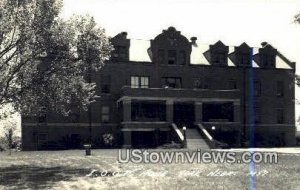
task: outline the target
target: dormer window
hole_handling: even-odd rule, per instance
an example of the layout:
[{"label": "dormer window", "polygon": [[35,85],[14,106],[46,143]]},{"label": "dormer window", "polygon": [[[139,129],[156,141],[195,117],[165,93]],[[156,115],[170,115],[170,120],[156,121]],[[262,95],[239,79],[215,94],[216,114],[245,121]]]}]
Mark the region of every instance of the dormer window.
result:
[{"label": "dormer window", "polygon": [[228,57],[232,59],[230,60],[237,66],[252,66],[251,60],[252,58],[252,52],[253,52],[252,48],[247,45],[246,43],[243,43],[239,46],[235,47],[235,49],[233,53],[230,55],[233,55]]},{"label": "dormer window", "polygon": [[275,56],[268,54],[262,54],[261,57],[261,62],[263,66],[267,67],[271,66],[271,67],[275,66]]},{"label": "dormer window", "polygon": [[186,52],[183,50],[181,50],[179,54],[179,64],[181,65],[185,65],[186,63]]},{"label": "dormer window", "polygon": [[210,49],[206,52],[204,53],[206,57],[212,65],[227,65],[227,58],[229,50],[229,47],[224,45],[221,41],[219,41],[213,45],[210,45]]},{"label": "dormer window", "polygon": [[163,32],[150,41],[150,45],[151,45],[149,49],[153,52],[153,59],[151,56],[151,60],[154,60],[155,63],[159,65],[186,65],[190,63],[190,59],[192,48],[191,42],[189,40],[173,27],[169,27],[167,30],[163,30]]},{"label": "dormer window", "polygon": [[160,64],[164,64],[165,60],[165,51],[163,49],[159,49],[158,52],[158,63]]},{"label": "dormer window", "polygon": [[227,58],[225,53],[218,52],[214,52],[216,53],[213,53],[212,58],[212,63],[218,65],[223,64],[227,64]]},{"label": "dormer window", "polygon": [[112,60],[117,61],[128,61],[129,59],[129,53],[130,41],[131,40],[127,39],[127,33],[125,32],[123,32],[118,34],[110,40],[114,48],[114,50],[112,53]]},{"label": "dormer window", "polygon": [[255,58],[255,60],[259,65],[260,67],[271,68],[275,68],[275,64],[276,60],[277,50],[272,47],[271,45],[264,43],[262,43],[263,48],[260,48],[259,50],[259,54],[256,54],[254,58]]},{"label": "dormer window", "polygon": [[117,47],[113,47],[115,48],[113,56],[116,58],[120,58],[123,59],[127,58],[127,48],[124,46],[115,46]]},{"label": "dormer window", "polygon": [[169,50],[168,53],[168,64],[171,65],[175,65],[177,60],[176,59],[176,51],[174,50]]},{"label": "dormer window", "polygon": [[247,53],[239,53],[237,56],[237,60],[239,65],[250,65],[250,55]]}]

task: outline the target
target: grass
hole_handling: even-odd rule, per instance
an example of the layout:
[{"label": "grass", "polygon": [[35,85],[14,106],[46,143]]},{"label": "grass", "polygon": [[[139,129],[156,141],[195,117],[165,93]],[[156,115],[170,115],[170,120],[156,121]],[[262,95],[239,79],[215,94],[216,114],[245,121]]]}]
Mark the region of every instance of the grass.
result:
[{"label": "grass", "polygon": [[[117,161],[118,150],[92,150],[92,156],[85,157],[83,150],[74,150],[70,151],[48,151],[26,152],[13,152],[10,157],[7,152],[0,152],[0,189],[96,189],[199,189],[284,189],[300,189],[300,154],[279,154],[279,164],[259,164],[255,165],[255,171],[258,173],[252,177],[249,172],[249,164],[226,164],[222,163],[214,164],[185,163],[181,164],[136,164],[132,163],[122,164]],[[91,176],[87,176],[92,170],[97,171]],[[119,175],[112,175],[117,171]],[[220,176],[221,173],[228,175]],[[213,171],[215,175],[211,175]]]}]

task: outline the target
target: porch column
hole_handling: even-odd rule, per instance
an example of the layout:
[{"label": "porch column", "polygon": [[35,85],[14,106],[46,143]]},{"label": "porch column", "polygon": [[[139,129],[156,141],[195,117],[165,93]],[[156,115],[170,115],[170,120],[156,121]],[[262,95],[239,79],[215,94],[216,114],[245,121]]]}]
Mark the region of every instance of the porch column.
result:
[{"label": "porch column", "polygon": [[131,101],[130,99],[128,100],[123,100],[123,121],[126,122],[130,122],[131,120]]},{"label": "porch column", "polygon": [[167,100],[166,103],[166,118],[167,122],[173,123],[173,119],[174,101],[172,100]]},{"label": "porch column", "polygon": [[240,111],[240,102],[238,101],[234,101],[233,105],[234,103],[234,122],[236,122],[240,123],[241,119],[240,116],[241,118]]},{"label": "porch column", "polygon": [[123,148],[131,148],[132,144],[131,140],[132,134],[132,132],[130,131],[123,131],[123,140],[124,144],[123,142]]},{"label": "porch column", "polygon": [[203,102],[195,102],[195,122],[198,123],[202,122],[202,106]]}]

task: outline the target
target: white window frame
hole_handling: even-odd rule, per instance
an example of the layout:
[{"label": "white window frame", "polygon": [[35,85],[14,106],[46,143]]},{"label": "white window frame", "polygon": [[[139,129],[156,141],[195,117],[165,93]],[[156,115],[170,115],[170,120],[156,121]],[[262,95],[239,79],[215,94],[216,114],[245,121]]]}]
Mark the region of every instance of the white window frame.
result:
[{"label": "white window frame", "polygon": [[130,78],[131,83],[131,85],[130,83],[131,88],[149,88],[149,77],[147,76],[131,76],[131,80]]}]

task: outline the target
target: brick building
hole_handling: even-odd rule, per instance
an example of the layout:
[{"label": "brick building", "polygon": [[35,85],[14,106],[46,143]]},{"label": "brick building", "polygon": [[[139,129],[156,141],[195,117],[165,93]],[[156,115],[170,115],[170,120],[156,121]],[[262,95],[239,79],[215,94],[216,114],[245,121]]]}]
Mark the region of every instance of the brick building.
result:
[{"label": "brick building", "polygon": [[[153,147],[174,141],[178,142],[189,137],[203,139],[208,143],[212,141],[226,143],[230,146],[292,146],[295,142],[295,94],[294,83],[295,63],[291,62],[272,46],[267,43],[262,43],[262,47],[258,48],[249,47],[246,43],[234,47],[225,45],[220,41],[211,45],[200,43],[194,36],[189,40],[173,27],[169,27],[151,41],[128,39],[125,31],[110,39],[115,49],[110,60],[100,71],[92,74],[92,81],[97,83],[97,99],[90,107],[90,111],[74,110],[68,118],[50,112],[34,117],[22,117],[22,137],[24,150],[32,150],[64,146],[69,143],[72,148],[80,147],[83,142],[92,141],[94,145],[101,140],[103,134],[108,133],[114,134],[120,145],[126,147]],[[184,134],[182,126],[187,128],[186,133],[182,139],[180,134]]]}]

